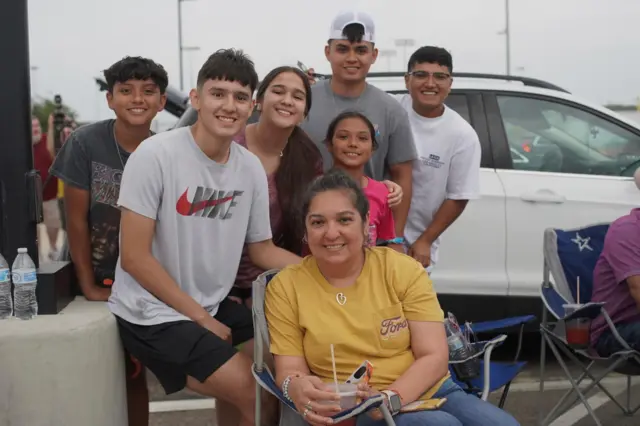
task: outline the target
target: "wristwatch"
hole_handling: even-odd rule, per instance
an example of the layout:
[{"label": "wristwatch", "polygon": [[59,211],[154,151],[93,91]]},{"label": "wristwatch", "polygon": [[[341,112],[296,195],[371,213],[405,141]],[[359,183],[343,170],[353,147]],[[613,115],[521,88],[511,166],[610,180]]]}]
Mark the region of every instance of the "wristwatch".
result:
[{"label": "wristwatch", "polygon": [[398,413],[402,407],[401,397],[396,392],[389,390],[382,390],[381,393],[387,396],[388,403],[388,407],[392,415],[394,415]]}]

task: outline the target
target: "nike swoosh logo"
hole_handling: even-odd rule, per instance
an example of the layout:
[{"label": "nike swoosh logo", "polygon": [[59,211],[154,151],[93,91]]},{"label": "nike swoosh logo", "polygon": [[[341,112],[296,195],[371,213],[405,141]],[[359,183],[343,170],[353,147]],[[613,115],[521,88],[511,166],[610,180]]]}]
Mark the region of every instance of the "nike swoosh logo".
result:
[{"label": "nike swoosh logo", "polygon": [[208,207],[216,206],[216,205],[224,203],[233,199],[233,196],[226,197],[219,199],[202,201],[194,204],[189,201],[187,196],[188,188],[180,197],[176,204],[176,209],[179,214],[185,216],[189,216],[195,214],[195,213]]}]

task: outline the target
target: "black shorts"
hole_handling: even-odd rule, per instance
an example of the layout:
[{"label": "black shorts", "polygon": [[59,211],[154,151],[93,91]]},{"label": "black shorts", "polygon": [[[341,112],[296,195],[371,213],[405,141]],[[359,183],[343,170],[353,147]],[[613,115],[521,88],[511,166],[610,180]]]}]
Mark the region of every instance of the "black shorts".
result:
[{"label": "black shorts", "polygon": [[248,308],[226,298],[220,305],[217,314],[213,317],[231,329],[232,339],[231,344],[192,321],[178,321],[148,326],[143,326],[130,323],[116,316],[120,335],[125,349],[153,373],[160,382],[167,394],[178,392],[185,387],[188,375],[202,383],[237,353],[236,346],[253,338],[253,324],[251,312]]}]

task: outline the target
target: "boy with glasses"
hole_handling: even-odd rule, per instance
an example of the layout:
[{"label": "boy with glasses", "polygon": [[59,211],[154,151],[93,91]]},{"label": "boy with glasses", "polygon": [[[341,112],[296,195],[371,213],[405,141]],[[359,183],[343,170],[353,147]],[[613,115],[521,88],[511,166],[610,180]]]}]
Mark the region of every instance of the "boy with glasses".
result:
[{"label": "boy with glasses", "polygon": [[481,149],[478,137],[472,126],[456,112],[445,105],[445,101],[450,92],[452,83],[452,58],[449,52],[440,47],[424,46],[414,52],[409,60],[405,83],[409,94],[397,95],[397,99],[408,113],[418,158],[413,164],[413,187],[405,233],[409,248],[408,254],[423,264],[429,273],[437,261],[437,254],[440,236],[463,212],[469,200],[479,198],[479,178]]}]

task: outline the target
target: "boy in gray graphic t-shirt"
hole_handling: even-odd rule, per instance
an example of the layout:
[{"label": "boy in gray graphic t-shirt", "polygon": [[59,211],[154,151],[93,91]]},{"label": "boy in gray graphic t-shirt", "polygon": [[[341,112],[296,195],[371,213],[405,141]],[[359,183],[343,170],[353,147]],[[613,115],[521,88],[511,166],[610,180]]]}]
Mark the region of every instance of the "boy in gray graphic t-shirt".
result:
[{"label": "boy in gray graphic t-shirt", "polygon": [[369,84],[365,80],[371,66],[375,62],[378,52],[375,46],[375,26],[372,18],[367,13],[351,11],[338,14],[333,21],[325,54],[332,67],[332,76],[330,80],[318,81],[312,88],[313,105],[306,120],[300,125],[316,144],[322,153],[325,171],[332,167],[332,160],[325,143],[329,123],[339,114],[346,110],[354,110],[364,113],[375,126],[378,146],[365,170],[366,174],[373,179],[381,181],[388,177],[403,188],[403,200],[393,211],[396,228],[396,234],[400,237],[404,236],[404,229],[410,203],[412,183],[412,163],[417,156],[407,112],[391,97],[383,91]]},{"label": "boy in gray graphic t-shirt", "polygon": [[[104,70],[104,78],[107,85],[107,102],[117,118],[97,122],[80,127],[71,134],[61,148],[49,172],[64,182],[64,204],[66,212],[68,245],[81,291],[87,300],[105,302],[110,297],[119,251],[119,236],[121,213],[117,206],[122,174],[130,154],[149,136],[152,121],[165,104],[168,76],[163,67],[150,59],[139,57],[126,57]],[[126,355],[128,425],[133,426],[149,425],[149,398],[145,371],[133,357]]]},{"label": "boy in gray graphic t-shirt", "polygon": [[266,270],[277,269],[299,262],[300,258],[275,246],[271,240],[267,179],[259,158],[231,140],[245,124],[253,104],[252,95],[258,80],[252,61],[242,53],[234,50],[222,50],[212,54],[199,71],[197,89],[190,91],[191,103],[198,112],[198,121],[191,127],[181,128],[160,134],[148,139],[131,155],[124,171],[118,203],[122,210],[120,253],[114,285],[108,306],[116,316],[124,346],[156,375],[167,393],[177,392],[186,386],[204,395],[221,397],[218,424],[227,424],[224,401],[238,409],[246,422],[252,420],[254,386],[250,368],[251,358],[234,347],[253,338],[252,314],[247,307],[228,300],[227,296],[234,283],[244,243],[248,243],[249,255],[253,263]]}]

